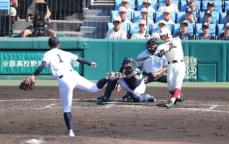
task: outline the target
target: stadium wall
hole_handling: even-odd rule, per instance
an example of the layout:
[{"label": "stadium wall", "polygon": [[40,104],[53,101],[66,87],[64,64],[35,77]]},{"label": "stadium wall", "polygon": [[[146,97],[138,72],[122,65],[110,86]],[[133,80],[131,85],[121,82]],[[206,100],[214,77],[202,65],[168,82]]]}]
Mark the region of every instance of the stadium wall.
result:
[{"label": "stadium wall", "polygon": [[[74,68],[80,73],[89,79],[96,80],[105,76],[107,72],[114,71],[118,71],[123,58],[126,57],[136,57],[141,51],[145,49],[145,40],[116,40],[71,38],[62,37],[64,38],[60,38],[61,42],[61,48],[76,54],[87,59],[97,62],[97,68],[91,68],[86,65],[82,65],[78,63],[73,63]],[[229,42],[223,41],[194,41],[182,41],[185,56],[186,72],[185,80],[188,81],[211,82],[229,82]],[[0,72],[1,78],[7,78],[13,75],[27,75],[32,73],[39,64],[43,54],[47,49],[48,51],[47,38],[23,38],[25,39],[17,38],[2,38],[0,41]],[[48,75],[49,71],[46,69],[41,75]]]}]

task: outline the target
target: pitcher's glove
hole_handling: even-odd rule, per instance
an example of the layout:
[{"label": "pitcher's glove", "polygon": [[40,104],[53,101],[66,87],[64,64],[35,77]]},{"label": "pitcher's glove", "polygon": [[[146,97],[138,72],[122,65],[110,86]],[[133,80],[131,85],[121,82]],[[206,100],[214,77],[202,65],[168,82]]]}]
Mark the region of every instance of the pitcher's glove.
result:
[{"label": "pitcher's glove", "polygon": [[19,88],[20,89],[26,91],[30,91],[34,89],[35,83],[35,79],[31,76],[28,77],[20,83]]}]

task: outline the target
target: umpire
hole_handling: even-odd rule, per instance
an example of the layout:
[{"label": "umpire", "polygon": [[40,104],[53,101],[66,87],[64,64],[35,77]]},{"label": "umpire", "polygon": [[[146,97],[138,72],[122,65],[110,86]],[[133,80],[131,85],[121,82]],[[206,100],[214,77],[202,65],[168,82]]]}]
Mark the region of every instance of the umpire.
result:
[{"label": "umpire", "polygon": [[145,57],[149,56],[149,58],[143,61],[139,61],[138,63],[138,67],[143,71],[143,75],[144,77],[145,83],[147,83],[155,81],[166,83],[167,81],[167,77],[166,73],[168,64],[166,59],[165,56],[159,57],[155,55],[154,55],[157,49],[158,45],[158,43],[156,39],[149,39],[146,43],[146,49],[140,53],[137,57],[138,58]]}]

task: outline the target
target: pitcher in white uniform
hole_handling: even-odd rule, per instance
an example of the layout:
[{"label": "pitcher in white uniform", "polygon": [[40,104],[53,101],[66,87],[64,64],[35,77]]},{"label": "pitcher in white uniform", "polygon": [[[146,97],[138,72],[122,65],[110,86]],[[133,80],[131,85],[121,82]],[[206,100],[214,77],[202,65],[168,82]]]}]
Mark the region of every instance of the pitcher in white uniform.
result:
[{"label": "pitcher in white uniform", "polygon": [[71,63],[73,61],[77,61],[81,63],[86,64],[92,67],[96,67],[96,63],[94,62],[90,62],[72,53],[59,49],[60,43],[59,39],[55,37],[51,37],[48,42],[49,46],[52,49],[44,53],[43,57],[42,62],[35,71],[33,75],[29,76],[34,80],[35,80],[35,78],[45,67],[49,68],[54,78],[57,79],[58,83],[60,97],[62,104],[64,114],[64,118],[66,126],[68,130],[68,136],[73,137],[75,136],[73,129],[72,122],[72,115],[71,111],[72,105],[73,91],[76,87],[80,89],[88,91],[93,93],[98,91],[107,83],[107,79],[105,78],[104,78],[100,80],[95,84],[83,77],[76,71],[72,68]]},{"label": "pitcher in white uniform", "polygon": [[160,36],[161,38],[165,43],[158,46],[156,54],[160,56],[166,55],[165,56],[168,62],[168,68],[167,75],[168,89],[172,96],[171,97],[167,104],[165,104],[166,107],[170,107],[174,105],[175,102],[181,101],[181,89],[183,81],[185,74],[185,69],[184,56],[181,41],[179,37],[172,38],[172,37],[171,33],[169,29],[165,27],[163,27],[160,31]]}]

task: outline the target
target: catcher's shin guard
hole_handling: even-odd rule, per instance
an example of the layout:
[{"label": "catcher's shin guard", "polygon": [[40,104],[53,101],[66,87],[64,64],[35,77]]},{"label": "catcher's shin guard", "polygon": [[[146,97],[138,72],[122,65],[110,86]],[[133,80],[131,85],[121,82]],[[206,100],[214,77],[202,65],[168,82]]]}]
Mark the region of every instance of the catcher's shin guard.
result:
[{"label": "catcher's shin guard", "polygon": [[99,89],[101,89],[103,86],[104,88],[104,86],[107,82],[108,80],[105,78],[101,79],[96,83],[96,84]]},{"label": "catcher's shin guard", "polygon": [[109,99],[111,95],[111,94],[115,88],[115,87],[117,83],[117,79],[113,80],[108,80],[108,81],[104,94],[104,96],[108,97],[106,98]]}]

